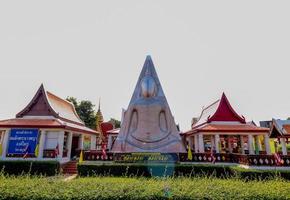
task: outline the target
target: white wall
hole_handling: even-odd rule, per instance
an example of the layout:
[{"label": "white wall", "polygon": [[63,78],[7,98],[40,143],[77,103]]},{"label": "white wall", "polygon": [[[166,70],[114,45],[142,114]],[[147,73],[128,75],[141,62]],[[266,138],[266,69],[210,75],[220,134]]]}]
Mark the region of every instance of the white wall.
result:
[{"label": "white wall", "polygon": [[47,131],[46,139],[45,142],[44,149],[55,149],[57,145],[60,132],[58,131]]}]

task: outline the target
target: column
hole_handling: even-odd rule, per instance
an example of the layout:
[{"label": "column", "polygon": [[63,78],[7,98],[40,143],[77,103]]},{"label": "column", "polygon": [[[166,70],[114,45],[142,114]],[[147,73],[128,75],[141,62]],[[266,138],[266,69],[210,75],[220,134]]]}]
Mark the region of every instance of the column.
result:
[{"label": "column", "polygon": [[219,134],[217,134],[213,137],[215,137],[215,147],[216,153],[220,153],[220,138]]},{"label": "column", "polygon": [[204,145],[203,134],[199,134],[198,137],[199,151],[199,153],[204,153],[205,152]]},{"label": "column", "polygon": [[9,139],[10,130],[6,130],[4,133],[4,136],[2,144],[2,153],[1,158],[6,158],[7,151],[8,147]]},{"label": "column", "polygon": [[210,136],[211,142],[211,151],[215,150],[216,148],[215,144],[215,140],[214,135],[212,135]]},{"label": "column", "polygon": [[270,141],[269,136],[267,133],[266,135],[264,135],[265,148],[266,150],[267,155],[271,155]]},{"label": "column", "polygon": [[259,136],[256,136],[255,139],[257,147],[259,152],[262,151],[262,146]]},{"label": "column", "polygon": [[241,154],[245,154],[244,143],[245,145],[244,140],[244,136],[241,135],[240,138],[241,150]]},{"label": "column", "polygon": [[60,161],[63,157],[63,153],[64,141],[64,131],[60,131],[59,133],[58,131],[58,138],[59,152],[58,158]]},{"label": "column", "polygon": [[110,135],[108,135],[108,146],[109,152],[112,148],[112,136]]},{"label": "column", "polygon": [[287,149],[286,142],[285,138],[282,138],[280,139],[282,147],[282,151],[283,155],[287,155]]},{"label": "column", "polygon": [[230,136],[228,136],[228,142],[227,140],[228,144],[228,149],[229,153],[232,153],[233,152],[231,140],[232,137]]},{"label": "column", "polygon": [[190,136],[188,137],[189,141],[188,142],[190,150],[191,149],[193,149],[193,138]]},{"label": "column", "polygon": [[84,149],[84,136],[82,133],[79,137],[79,149],[82,150]]},{"label": "column", "polygon": [[194,142],[195,146],[194,144],[195,150],[194,148],[195,153],[198,153],[199,151],[198,136],[198,135],[195,134],[194,137]]},{"label": "column", "polygon": [[252,135],[248,135],[248,145],[249,153],[250,155],[254,155],[255,153],[254,154],[253,143],[253,136]]},{"label": "column", "polygon": [[91,145],[90,149],[92,150],[96,150],[96,135],[92,135],[91,138]]},{"label": "column", "polygon": [[68,137],[67,146],[67,150],[68,152],[67,151],[68,158],[71,158],[72,142],[73,134],[72,132],[69,132]]},{"label": "column", "polygon": [[39,160],[43,159],[43,155],[45,142],[46,138],[46,132],[42,130],[40,132],[39,148],[38,156],[37,159]]}]

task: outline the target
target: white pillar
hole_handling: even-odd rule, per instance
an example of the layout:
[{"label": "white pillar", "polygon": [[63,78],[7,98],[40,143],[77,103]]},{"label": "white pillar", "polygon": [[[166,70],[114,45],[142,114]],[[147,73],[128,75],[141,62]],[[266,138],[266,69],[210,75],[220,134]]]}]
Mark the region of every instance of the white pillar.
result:
[{"label": "white pillar", "polygon": [[9,141],[10,130],[6,130],[4,133],[4,135],[2,143],[2,153],[1,158],[6,158],[7,151],[8,147]]},{"label": "white pillar", "polygon": [[252,135],[248,135],[248,144],[249,154],[252,155],[256,153],[254,153],[253,144],[253,136]]},{"label": "white pillar", "polygon": [[112,143],[113,143],[112,139],[112,135],[108,135],[108,146],[109,152],[112,148]]},{"label": "white pillar", "polygon": [[59,152],[58,158],[60,161],[63,157],[63,153],[64,141],[64,131],[60,131],[59,133],[58,131],[58,138]]},{"label": "white pillar", "polygon": [[216,153],[220,153],[220,138],[219,134],[216,134],[215,137],[215,147]]},{"label": "white pillar", "polygon": [[211,135],[210,137],[211,145],[211,149],[212,151],[216,149],[215,142],[215,140],[214,135]]},{"label": "white pillar", "polygon": [[199,150],[198,137],[199,136],[195,134],[194,137],[194,142],[195,146],[194,144],[195,150],[194,148],[196,154]]},{"label": "white pillar", "polygon": [[82,150],[84,149],[84,136],[82,133],[79,137],[79,149]]},{"label": "white pillar", "polygon": [[285,138],[282,138],[280,139],[282,147],[282,151],[283,155],[287,155],[287,149],[286,142]]},{"label": "white pillar", "polygon": [[67,146],[67,152],[68,150],[67,155],[69,159],[71,157],[72,143],[73,133],[71,132],[70,131],[68,135]]},{"label": "white pillar", "polygon": [[265,147],[267,155],[271,155],[271,151],[270,144],[269,135],[265,134],[267,135],[264,135],[264,139]]},{"label": "white pillar", "polygon": [[255,139],[256,144],[259,152],[262,151],[262,146],[259,136],[256,136]]},{"label": "white pillar", "polygon": [[203,134],[199,134],[198,138],[199,140],[198,139],[199,149],[199,153],[204,153],[205,152],[204,145]]},{"label": "white pillar", "polygon": [[228,144],[228,147],[229,153],[233,153],[233,150],[231,140],[232,137],[230,136],[228,136],[228,142],[227,140]]},{"label": "white pillar", "polygon": [[188,137],[189,139],[188,143],[189,141],[189,148],[193,149],[193,137],[190,136]]},{"label": "white pillar", "polygon": [[44,147],[46,138],[46,132],[42,130],[40,132],[39,148],[38,156],[37,159],[40,160],[43,158]]},{"label": "white pillar", "polygon": [[244,140],[244,136],[241,135],[240,138],[241,150],[241,154],[245,154],[244,143],[245,145]]},{"label": "white pillar", "polygon": [[90,149],[92,150],[96,150],[96,135],[91,135],[91,145]]}]

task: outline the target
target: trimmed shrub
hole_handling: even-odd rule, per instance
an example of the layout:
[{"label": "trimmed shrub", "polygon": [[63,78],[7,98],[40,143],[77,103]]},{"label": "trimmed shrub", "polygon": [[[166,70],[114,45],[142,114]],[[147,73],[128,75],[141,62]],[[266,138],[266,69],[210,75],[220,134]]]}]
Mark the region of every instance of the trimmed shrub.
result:
[{"label": "trimmed shrub", "polygon": [[50,178],[24,177],[10,177],[0,176],[0,200],[4,199],[23,200],[52,200],[56,199],[61,200],[84,200],[91,200],[95,199],[102,200],[116,199],[121,200],[151,200],[155,199],[164,200],[172,199],[176,200],[211,199],[270,199],[289,199],[290,195],[290,182],[280,180],[258,181],[246,181],[235,179],[199,178],[121,178],[107,177],[79,178],[69,181],[63,181],[62,177]]},{"label": "trimmed shrub", "polygon": [[184,165],[176,164],[178,165],[170,164],[167,165],[163,164],[154,164],[150,165],[142,164],[114,164],[94,165],[90,165],[82,164],[78,166],[78,171],[80,176],[107,176],[105,175],[114,176],[134,176],[153,177],[176,176],[182,176],[186,177],[195,176],[211,176],[223,178],[221,177],[229,177],[233,175],[232,168],[225,166],[219,166],[197,165]]},{"label": "trimmed shrub", "polygon": [[264,180],[276,178],[278,177],[286,180],[290,180],[290,171],[286,171],[270,170],[259,170],[249,169],[245,169],[238,167],[232,167],[232,171],[236,174],[236,176],[242,179],[249,180]]},{"label": "trimmed shrub", "polygon": [[80,176],[111,176],[122,177],[126,176],[159,177],[171,176],[178,177],[205,177],[228,178],[238,178],[246,180],[264,180],[276,178],[278,177],[286,180],[290,180],[290,171],[258,170],[249,169],[245,169],[238,167],[229,166],[213,165],[188,165],[190,164],[183,165],[179,164],[175,165],[169,164],[170,165],[158,164],[151,165],[141,164],[108,164],[98,165],[82,164],[78,166],[78,171]]},{"label": "trimmed shrub", "polygon": [[19,175],[23,174],[36,175],[40,175],[53,176],[59,173],[60,171],[60,166],[59,162],[55,161],[0,161],[0,171],[5,174],[10,175]]}]

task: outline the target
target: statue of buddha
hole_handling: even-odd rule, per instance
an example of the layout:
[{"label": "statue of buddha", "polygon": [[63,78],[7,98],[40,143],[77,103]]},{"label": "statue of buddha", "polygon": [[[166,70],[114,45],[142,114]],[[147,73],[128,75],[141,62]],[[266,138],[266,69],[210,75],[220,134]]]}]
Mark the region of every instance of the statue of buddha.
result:
[{"label": "statue of buddha", "polygon": [[120,132],[116,141],[113,147],[113,152],[149,152],[172,153],[186,152],[178,131],[162,88],[150,56],[147,56],[143,69],[140,76],[132,98],[127,110],[124,114]]}]

